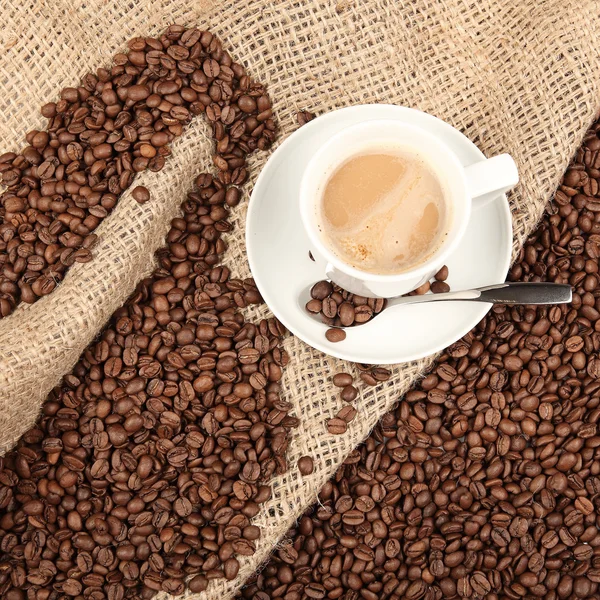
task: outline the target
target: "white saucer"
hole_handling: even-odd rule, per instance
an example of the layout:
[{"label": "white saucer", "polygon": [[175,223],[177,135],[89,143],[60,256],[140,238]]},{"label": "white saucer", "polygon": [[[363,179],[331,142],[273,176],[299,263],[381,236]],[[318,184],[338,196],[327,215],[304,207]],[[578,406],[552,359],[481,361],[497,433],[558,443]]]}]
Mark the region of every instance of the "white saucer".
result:
[{"label": "white saucer", "polygon": [[[325,337],[326,326],[314,320],[298,302],[298,297],[310,284],[324,278],[324,262],[309,259],[310,244],[301,224],[298,202],[298,189],[305,165],[325,140],[344,127],[371,119],[396,119],[420,126],[442,137],[443,141],[452,148],[465,166],[484,158],[483,154],[470,140],[447,124],[431,115],[392,105],[363,105],[338,110],[324,115],[305,125],[283,142],[272,155],[260,174],[251,196],[247,217],[246,236],[249,265],[258,288],[267,304],[278,319],[294,334],[315,348],[336,357],[366,364],[393,364],[411,361],[436,353],[459,339],[477,324],[491,308],[491,304],[460,302],[448,302],[390,308],[368,324],[346,329],[347,337],[343,342],[331,343]],[[463,290],[505,281],[510,262],[512,239],[512,223],[507,197],[503,194],[483,206],[474,208],[466,236],[448,262],[450,289]]]}]

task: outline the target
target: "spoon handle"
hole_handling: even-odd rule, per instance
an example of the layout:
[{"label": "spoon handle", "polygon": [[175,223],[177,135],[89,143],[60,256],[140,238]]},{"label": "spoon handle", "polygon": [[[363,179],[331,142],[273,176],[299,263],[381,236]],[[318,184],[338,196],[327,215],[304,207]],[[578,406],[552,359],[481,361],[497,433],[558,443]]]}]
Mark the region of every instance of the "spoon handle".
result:
[{"label": "spoon handle", "polygon": [[436,294],[429,294],[418,296],[412,296],[390,299],[388,306],[428,302],[436,302],[449,300],[485,302],[497,304],[518,305],[528,304],[541,305],[569,303],[572,299],[572,291],[571,286],[565,284],[545,283],[508,282],[469,290]]},{"label": "spoon handle", "polygon": [[489,302],[497,304],[518,304],[549,305],[567,303],[571,302],[572,298],[572,289],[570,285],[565,284],[547,283],[542,282],[538,283],[508,282],[507,283],[479,288],[481,294],[478,300],[484,302]]}]

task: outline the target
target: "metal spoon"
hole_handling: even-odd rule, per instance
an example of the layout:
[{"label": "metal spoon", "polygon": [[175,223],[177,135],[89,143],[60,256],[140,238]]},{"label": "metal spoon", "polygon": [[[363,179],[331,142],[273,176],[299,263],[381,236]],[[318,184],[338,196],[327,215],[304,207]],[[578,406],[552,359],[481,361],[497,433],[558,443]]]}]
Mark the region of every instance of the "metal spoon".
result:
[{"label": "metal spoon", "polygon": [[[539,283],[508,282],[499,284],[487,286],[470,290],[443,293],[408,296],[401,296],[387,299],[387,303],[384,312],[395,306],[446,301],[464,301],[485,302],[495,304],[520,305],[551,305],[569,303],[572,299],[572,289],[570,285],[550,283]],[[303,308],[310,297],[310,292],[314,283],[303,291],[299,300]],[[306,312],[321,323],[320,315]],[[380,313],[365,323],[369,323],[383,313]]]}]

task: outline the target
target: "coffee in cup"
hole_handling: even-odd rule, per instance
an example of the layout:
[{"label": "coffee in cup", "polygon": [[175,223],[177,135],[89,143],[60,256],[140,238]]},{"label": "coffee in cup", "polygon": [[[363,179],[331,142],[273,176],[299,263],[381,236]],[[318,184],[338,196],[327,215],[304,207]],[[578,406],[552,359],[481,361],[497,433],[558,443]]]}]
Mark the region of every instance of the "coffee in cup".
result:
[{"label": "coffee in cup", "polygon": [[335,168],[324,185],[320,202],[320,217],[318,226],[327,245],[342,261],[362,271],[383,275],[398,274],[414,268],[428,260],[442,243],[448,229],[450,207],[446,204],[444,186],[428,163],[405,148],[390,146],[384,146],[359,153],[348,158]]}]

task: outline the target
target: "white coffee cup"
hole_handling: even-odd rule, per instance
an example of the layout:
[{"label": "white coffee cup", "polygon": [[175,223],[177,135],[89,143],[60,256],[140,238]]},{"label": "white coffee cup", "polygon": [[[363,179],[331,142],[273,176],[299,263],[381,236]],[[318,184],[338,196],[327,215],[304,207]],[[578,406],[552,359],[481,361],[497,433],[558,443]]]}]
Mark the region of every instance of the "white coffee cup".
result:
[{"label": "white coffee cup", "polygon": [[[431,279],[445,263],[465,234],[470,217],[473,202],[484,204],[498,194],[508,191],[518,183],[518,168],[510,155],[502,154],[464,167],[453,152],[438,137],[419,127],[394,120],[373,120],[348,127],[335,135],[314,154],[303,175],[300,188],[300,210],[303,223],[312,245],[311,250],[321,256],[327,264],[324,276],[350,292],[369,297],[393,297],[412,291]],[[328,247],[318,227],[321,216],[320,204],[327,181],[336,168],[353,156],[384,148],[393,148],[425,162],[437,177],[442,187],[448,212],[446,234],[436,250],[428,259],[412,269],[398,274],[376,274],[361,270],[344,262]]]}]

